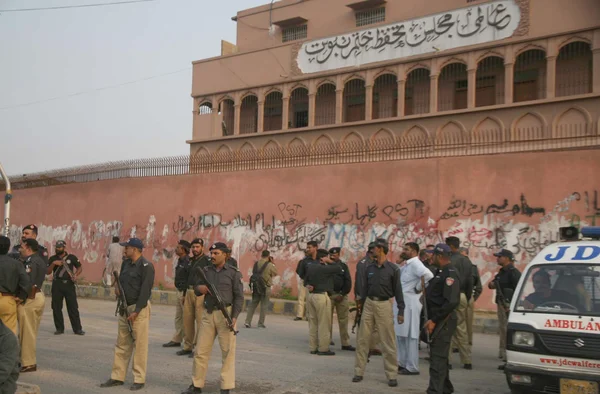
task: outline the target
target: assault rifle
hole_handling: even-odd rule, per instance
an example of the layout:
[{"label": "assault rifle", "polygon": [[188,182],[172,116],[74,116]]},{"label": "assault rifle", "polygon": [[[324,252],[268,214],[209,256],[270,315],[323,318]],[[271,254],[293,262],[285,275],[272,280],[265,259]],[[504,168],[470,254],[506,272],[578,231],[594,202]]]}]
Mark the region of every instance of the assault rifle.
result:
[{"label": "assault rifle", "polygon": [[220,294],[216,287],[208,280],[203,270],[200,267],[197,271],[200,275],[201,279],[205,282],[209,290],[210,295],[216,300],[216,306],[223,314],[226,320],[228,328],[232,331],[235,336],[240,332],[236,331],[231,317],[228,311],[227,312],[227,307]]},{"label": "assault rifle", "polygon": [[[421,277],[421,281],[422,301],[423,307],[424,321],[426,322],[429,320],[428,315],[427,303],[425,285],[425,276]],[[424,327],[424,329],[426,336],[426,340],[428,349],[431,342],[431,338],[428,330]]]},{"label": "assault rifle", "polygon": [[77,283],[75,277],[75,275],[71,269],[68,264],[65,260],[66,257],[70,256],[67,254],[65,257],[65,258],[61,258],[62,263],[63,261],[63,266],[67,272],[67,273],[70,277],[76,287],[77,287]]},{"label": "assault rifle", "polygon": [[115,278],[117,297],[117,307],[115,313],[116,317],[118,312],[118,314],[125,317],[129,333],[130,333],[133,341],[135,342],[135,338],[133,334],[133,329],[132,322],[129,320],[130,314],[127,309],[127,303],[125,295],[124,290],[120,282],[119,273],[115,270],[113,274]]},{"label": "assault rifle", "polygon": [[358,306],[349,309],[349,313],[356,311],[355,317],[351,331],[354,335],[356,327],[360,325],[361,318],[362,312],[362,308],[360,304],[360,301],[357,301],[356,305]]},{"label": "assault rifle", "polygon": [[[510,291],[507,292],[510,294],[505,294],[500,285],[499,279],[497,277],[494,281],[498,299],[498,305],[502,306],[506,312],[508,312],[510,308],[511,299],[514,292],[514,290]],[[506,289],[509,290],[511,289]]]}]

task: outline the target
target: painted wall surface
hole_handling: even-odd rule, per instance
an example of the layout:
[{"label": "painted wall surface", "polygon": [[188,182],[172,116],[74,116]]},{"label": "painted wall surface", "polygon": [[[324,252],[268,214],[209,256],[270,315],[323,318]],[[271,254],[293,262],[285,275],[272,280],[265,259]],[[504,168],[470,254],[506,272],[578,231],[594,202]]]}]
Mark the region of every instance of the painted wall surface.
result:
[{"label": "painted wall surface", "polygon": [[86,281],[99,281],[106,262],[105,253],[113,235],[140,237],[147,244],[144,254],[156,264],[156,285],[172,286],[175,260],[174,247],[179,238],[190,240],[198,235],[211,243],[220,239],[231,245],[247,284],[252,266],[260,251],[267,248],[272,251],[280,274],[275,280],[276,292],[283,286],[296,290],[295,267],[308,240],[315,239],[325,248],[340,246],[353,275],[356,263],[364,254],[366,245],[376,237],[387,237],[391,246],[391,259],[396,259],[404,242],[415,241],[422,245],[440,242],[448,235],[457,235],[471,250],[471,257],[480,270],[485,290],[477,308],[493,309],[492,293],[485,287],[497,269],[493,253],[504,246],[515,252],[520,269],[546,245],[557,240],[558,227],[574,224],[600,224],[600,150],[572,151],[371,163],[155,178],[127,179],[19,190],[14,192],[11,237],[16,242],[23,225],[36,222],[40,229],[39,240],[53,251],[53,242],[65,238],[69,249],[83,260]]}]

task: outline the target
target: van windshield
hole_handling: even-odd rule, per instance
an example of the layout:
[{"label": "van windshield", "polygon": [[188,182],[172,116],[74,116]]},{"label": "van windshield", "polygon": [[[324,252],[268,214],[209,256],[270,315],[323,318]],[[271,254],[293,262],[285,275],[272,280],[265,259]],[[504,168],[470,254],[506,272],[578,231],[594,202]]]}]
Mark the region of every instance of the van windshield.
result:
[{"label": "van windshield", "polygon": [[578,264],[568,263],[566,264],[556,264],[538,265],[529,270],[520,292],[516,306],[514,311],[521,312],[546,313],[569,315],[600,316],[600,264]]}]

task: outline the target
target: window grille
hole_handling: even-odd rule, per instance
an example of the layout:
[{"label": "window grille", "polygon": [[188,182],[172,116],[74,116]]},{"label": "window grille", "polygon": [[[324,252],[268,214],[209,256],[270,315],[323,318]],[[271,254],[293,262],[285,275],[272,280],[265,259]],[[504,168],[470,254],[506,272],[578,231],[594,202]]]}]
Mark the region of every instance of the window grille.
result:
[{"label": "window grille", "polygon": [[282,33],[282,42],[286,42],[298,40],[307,38],[307,25],[299,25],[297,26],[292,26],[283,28]]},{"label": "window grille", "polygon": [[356,26],[359,27],[363,26],[377,23],[385,21],[385,9],[383,6],[382,8],[370,9],[361,11],[357,11],[355,15],[356,17]]}]

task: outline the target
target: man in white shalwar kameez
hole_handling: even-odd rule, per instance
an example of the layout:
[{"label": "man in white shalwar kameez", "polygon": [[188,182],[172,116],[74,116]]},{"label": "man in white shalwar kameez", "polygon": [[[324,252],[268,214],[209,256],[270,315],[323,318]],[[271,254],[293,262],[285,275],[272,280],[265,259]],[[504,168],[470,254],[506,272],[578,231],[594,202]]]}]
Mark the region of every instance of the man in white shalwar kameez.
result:
[{"label": "man in white shalwar kameez", "polygon": [[[433,278],[433,273],[418,259],[419,251],[419,247],[417,243],[410,242],[404,246],[401,256],[406,262],[402,268],[400,277],[405,303],[405,309],[404,314],[405,320],[403,324],[398,324],[395,321],[395,333],[397,337],[397,349],[398,373],[405,375],[419,375],[419,352],[418,348],[420,331],[420,321],[422,306],[420,299],[422,294],[421,278],[424,277],[424,282],[426,283]],[[394,313],[397,313],[394,306]]]}]

